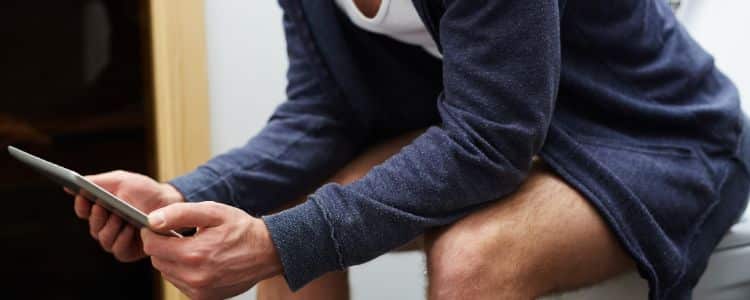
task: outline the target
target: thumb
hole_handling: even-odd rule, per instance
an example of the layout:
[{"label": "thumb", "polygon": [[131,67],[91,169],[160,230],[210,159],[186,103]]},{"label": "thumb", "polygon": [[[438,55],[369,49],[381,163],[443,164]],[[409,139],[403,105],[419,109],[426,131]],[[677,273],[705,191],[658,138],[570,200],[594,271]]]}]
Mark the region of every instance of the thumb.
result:
[{"label": "thumb", "polygon": [[148,216],[149,225],[153,229],[157,229],[161,231],[175,230],[196,227],[200,228],[213,227],[223,224],[223,216],[222,211],[218,205],[214,205],[210,202],[201,202],[199,203],[177,203],[166,206],[151,212]]}]

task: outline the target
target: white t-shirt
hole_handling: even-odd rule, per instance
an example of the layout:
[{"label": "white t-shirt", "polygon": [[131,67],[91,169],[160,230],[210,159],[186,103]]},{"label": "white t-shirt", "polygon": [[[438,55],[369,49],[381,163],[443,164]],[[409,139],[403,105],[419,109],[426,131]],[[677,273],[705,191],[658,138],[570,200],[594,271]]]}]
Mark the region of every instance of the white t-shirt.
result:
[{"label": "white t-shirt", "polygon": [[381,4],[375,16],[371,18],[364,15],[356,5],[353,0],[336,0],[336,4],[342,9],[353,23],[357,26],[365,30],[387,36],[404,43],[420,46],[429,53],[438,58],[442,57],[434,40],[420,18],[412,0],[381,0]]}]

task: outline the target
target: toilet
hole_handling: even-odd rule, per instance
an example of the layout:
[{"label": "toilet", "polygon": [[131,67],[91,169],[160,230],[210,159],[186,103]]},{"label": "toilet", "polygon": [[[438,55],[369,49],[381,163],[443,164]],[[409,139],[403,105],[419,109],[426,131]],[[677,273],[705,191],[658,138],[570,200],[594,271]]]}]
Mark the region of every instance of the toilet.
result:
[{"label": "toilet", "polygon": [[[670,0],[671,5],[679,6],[677,14],[685,26],[702,45],[715,57],[718,67],[734,81],[741,93],[744,111],[750,113],[750,62],[746,56],[750,51],[750,37],[745,36],[737,37],[728,33],[741,28],[750,28],[750,20],[745,15],[750,8],[750,2],[743,0]],[[750,299],[750,209],[748,209],[718,245],[711,257],[706,271],[694,291],[693,298],[699,300],[730,300]],[[636,272],[632,272],[591,287],[577,291],[544,298],[551,300],[581,300],[596,299],[619,300],[648,299],[648,284]]]}]

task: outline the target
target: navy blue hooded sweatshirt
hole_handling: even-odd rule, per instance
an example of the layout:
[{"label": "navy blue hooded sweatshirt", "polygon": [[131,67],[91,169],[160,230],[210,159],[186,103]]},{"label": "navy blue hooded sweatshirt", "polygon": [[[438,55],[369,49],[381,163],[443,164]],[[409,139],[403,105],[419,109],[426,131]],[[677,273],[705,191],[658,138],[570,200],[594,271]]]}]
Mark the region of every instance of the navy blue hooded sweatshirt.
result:
[{"label": "navy blue hooded sweatshirt", "polygon": [[[430,228],[451,223],[482,205],[512,193],[527,176],[533,156],[539,156],[595,206],[637,264],[640,274],[649,281],[652,299],[688,298],[713,248],[745,206],[748,187],[746,131],[735,87],[714,65],[713,59],[685,32],[664,0],[563,1],[547,0],[412,0],[443,54],[442,62],[418,48],[358,29],[328,0],[281,0],[289,59],[287,101],[280,105],[262,131],[242,147],[216,157],[193,172],[170,181],[190,201],[214,200],[238,207],[254,215],[263,215],[287,201],[311,192],[306,203],[264,218],[281,258],[289,287],[296,290],[321,274],[368,261],[415,238]],[[410,145],[350,185],[329,184],[313,190],[356,155],[377,142],[410,130],[430,127]]]}]

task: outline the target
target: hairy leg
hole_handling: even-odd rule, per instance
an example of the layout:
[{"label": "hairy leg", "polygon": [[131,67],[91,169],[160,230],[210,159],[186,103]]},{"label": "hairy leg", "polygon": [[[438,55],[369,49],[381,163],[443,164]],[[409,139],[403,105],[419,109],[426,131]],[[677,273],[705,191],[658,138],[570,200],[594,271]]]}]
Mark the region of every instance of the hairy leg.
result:
[{"label": "hairy leg", "polygon": [[[597,213],[581,195],[537,161],[528,179],[515,193],[466,217],[455,224],[429,233],[426,238],[429,276],[429,295],[431,299],[499,299],[528,299],[555,292],[571,290],[607,279],[632,268],[632,262]],[[332,272],[317,279],[294,294],[289,290],[283,277],[279,276],[258,283],[258,300],[283,299],[349,299],[349,290],[347,272]],[[338,172],[329,182],[348,183],[361,178],[373,167],[399,151],[422,132],[407,134],[377,146],[364,153]],[[403,249],[411,249],[420,243],[419,239]],[[290,205],[295,205],[306,199],[293,200]]]},{"label": "hairy leg", "polygon": [[257,299],[262,300],[289,300],[293,299],[306,300],[326,299],[337,300],[349,299],[349,291],[348,276],[346,272],[333,272],[324,275],[305,286],[305,287],[294,293],[289,289],[285,280],[282,276],[277,276],[260,282],[257,286]]},{"label": "hairy leg", "polygon": [[[328,273],[313,281],[295,293],[290,290],[282,276],[277,276],[263,281],[258,284],[258,300],[285,300],[298,299],[313,300],[317,299],[336,300],[349,299],[348,274],[344,271]],[[344,184],[352,182],[362,177],[373,167],[381,163],[407,145],[423,131],[416,131],[398,137],[376,146],[362,154],[343,168],[327,182],[333,182]],[[306,200],[306,197],[291,202],[286,208],[296,205]]]},{"label": "hairy leg", "polygon": [[529,177],[518,191],[480,210],[445,228],[429,233],[426,238],[426,246],[429,280],[428,299],[531,299],[553,293],[572,290],[605,280],[633,268],[633,262],[596,211],[583,196],[538,161]]}]

